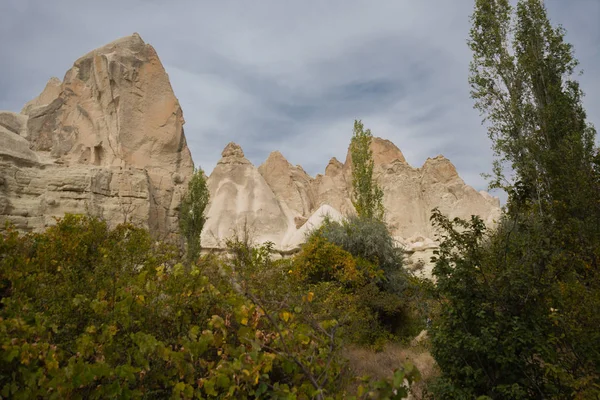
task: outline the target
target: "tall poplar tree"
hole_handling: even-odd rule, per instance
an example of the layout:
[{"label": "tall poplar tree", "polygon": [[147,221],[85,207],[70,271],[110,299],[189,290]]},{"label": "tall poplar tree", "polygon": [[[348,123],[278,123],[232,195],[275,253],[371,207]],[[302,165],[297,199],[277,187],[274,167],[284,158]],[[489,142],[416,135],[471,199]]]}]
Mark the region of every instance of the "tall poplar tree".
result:
[{"label": "tall poplar tree", "polygon": [[470,78],[473,97],[486,122],[496,156],[491,186],[506,190],[509,195],[505,214],[495,230],[488,232],[480,219],[474,216],[470,221],[450,220],[437,211],[431,219],[441,230],[441,244],[435,268],[441,311],[434,318],[432,333],[433,353],[443,373],[437,387],[438,398],[543,399],[582,398],[600,398],[600,329],[600,198],[599,156],[594,144],[595,130],[587,121],[581,100],[583,95],[578,83],[573,77],[577,67],[572,46],[564,41],[565,31],[551,24],[542,0],[519,0],[514,8],[509,0],[476,0],[469,45],[474,54]]},{"label": "tall poplar tree", "polygon": [[201,247],[201,233],[206,221],[205,210],[208,204],[210,196],[206,183],[203,170],[199,168],[195,170],[188,184],[188,189],[182,200],[180,208],[180,216],[179,220],[180,230],[187,242],[187,256],[189,261],[195,261],[200,253]]},{"label": "tall poplar tree", "polygon": [[371,147],[372,135],[370,129],[365,130],[361,120],[355,120],[354,125],[353,134],[350,146],[350,151],[352,162],[352,183],[353,187],[352,202],[357,212],[358,216],[368,218],[383,220],[384,215],[383,198],[383,192],[373,177],[374,162]]}]

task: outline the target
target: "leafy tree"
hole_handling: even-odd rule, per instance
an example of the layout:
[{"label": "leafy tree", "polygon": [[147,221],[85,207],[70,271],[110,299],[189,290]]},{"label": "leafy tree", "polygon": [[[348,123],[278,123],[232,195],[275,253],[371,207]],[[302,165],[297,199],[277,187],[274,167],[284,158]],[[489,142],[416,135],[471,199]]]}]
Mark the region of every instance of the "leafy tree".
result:
[{"label": "leafy tree", "polygon": [[353,191],[352,202],[359,216],[383,220],[384,211],[383,204],[383,192],[376,182],[373,178],[373,174],[374,162],[370,146],[372,139],[372,135],[369,129],[365,131],[361,120],[355,120],[353,134],[350,145],[350,151],[352,163],[352,179]]},{"label": "leafy tree", "polygon": [[340,331],[349,342],[379,346],[392,338],[415,336],[423,328],[425,319],[421,311],[422,302],[417,300],[420,284],[417,279],[409,276],[402,267],[402,250],[396,247],[384,223],[378,220],[355,216],[341,222],[326,220],[320,228],[312,232],[307,241],[292,262],[292,269],[300,279],[300,285],[308,285],[313,292],[321,294],[328,309],[342,311],[334,317],[339,321],[343,321]]},{"label": "leafy tree", "polygon": [[[475,104],[489,124],[488,131],[497,156],[492,187],[502,188],[519,197],[521,201],[535,202],[544,213],[550,201],[563,201],[575,212],[588,207],[580,202],[592,193],[581,193],[592,189],[589,184],[593,167],[595,130],[586,121],[586,113],[581,104],[582,90],[572,76],[578,63],[573,54],[572,46],[564,41],[564,28],[551,26],[542,0],[520,0],[515,11],[508,0],[476,0],[472,21],[471,38],[469,44],[474,54],[470,79]],[[515,172],[509,182],[503,171],[506,164]]]},{"label": "leafy tree", "polygon": [[189,181],[187,191],[181,202],[179,223],[181,232],[187,241],[187,252],[188,260],[192,261],[197,259],[201,249],[201,233],[206,221],[205,210],[208,204],[210,196],[206,183],[203,170],[201,169],[196,169]]},{"label": "leafy tree", "polygon": [[586,115],[581,103],[582,92],[572,76],[577,64],[570,45],[564,42],[564,30],[551,26],[542,0],[520,0],[514,9],[508,0],[476,0],[470,44],[474,54],[471,72],[472,95],[489,125],[488,131],[497,155],[491,186],[505,189],[509,195],[505,214],[495,231],[487,231],[480,219],[473,217],[471,221],[449,220],[436,210],[431,219],[440,228],[441,244],[434,271],[438,284],[440,312],[434,319],[432,333],[433,353],[443,373],[436,390],[439,398],[470,398],[481,396],[498,399],[595,398],[600,397],[600,339],[598,310],[600,306],[600,194],[597,151],[594,147],[594,130],[586,121]]}]

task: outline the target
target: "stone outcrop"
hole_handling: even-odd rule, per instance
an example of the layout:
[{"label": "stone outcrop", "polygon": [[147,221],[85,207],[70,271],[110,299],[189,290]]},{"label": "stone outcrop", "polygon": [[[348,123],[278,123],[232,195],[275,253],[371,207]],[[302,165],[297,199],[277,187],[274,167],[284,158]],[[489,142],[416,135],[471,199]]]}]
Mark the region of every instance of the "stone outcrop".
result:
[{"label": "stone outcrop", "polygon": [[[26,104],[20,113],[0,112],[0,230],[7,220],[23,230],[41,230],[66,213],[85,213],[103,217],[112,225],[127,221],[147,227],[156,235],[163,238],[176,235],[178,228],[178,207],[194,168],[183,130],[184,118],[166,73],[154,49],[134,34],[92,51],[77,60],[62,80],[51,78],[39,96]],[[272,241],[276,248],[285,251],[298,248],[307,234],[327,217],[337,220],[355,211],[352,202],[351,158],[348,152],[344,164],[332,157],[322,174],[312,178],[301,167],[290,164],[280,152],[274,151],[258,169],[246,158],[240,146],[232,142],[223,150],[222,157],[207,181],[211,197],[202,238],[204,247],[224,247],[226,238],[247,233],[257,242]],[[383,190],[387,222],[398,242],[408,250],[409,260],[418,270],[436,248],[435,235],[428,218],[434,206],[449,216],[466,218],[475,213],[492,225],[500,212],[498,199],[465,184],[450,161],[441,156],[428,159],[421,168],[414,168],[407,163],[401,151],[388,140],[374,138],[371,146],[375,164],[374,175]]]},{"label": "stone outcrop", "polygon": [[4,183],[0,188],[0,227],[9,220],[24,230],[39,230],[54,222],[52,217],[62,215],[66,212],[96,214],[115,224],[127,220],[147,227],[158,236],[164,237],[177,233],[177,216],[181,195],[193,170],[193,164],[183,131],[184,120],[180,106],[173,92],[167,75],[154,49],[143,41],[139,35],[134,34],[94,50],[77,60],[62,81],[52,77],[39,96],[25,105],[21,113],[0,112],[0,178]]},{"label": "stone outcrop", "polygon": [[282,202],[292,211],[300,216],[305,217],[311,213],[315,207],[315,194],[312,187],[312,178],[299,166],[292,166],[283,156],[279,151],[275,151],[270,154],[268,158],[258,169],[258,170],[276,196],[278,200]]},{"label": "stone outcrop", "polygon": [[[343,164],[335,158],[330,160],[323,174],[312,178],[299,166],[292,166],[279,151],[271,153],[266,161],[257,168],[244,157],[242,148],[232,142],[225,148],[222,158],[208,180],[212,203],[208,206],[208,221],[203,234],[203,246],[222,247],[224,240],[245,225],[256,242],[272,241],[279,250],[289,250],[300,245],[309,231],[317,227],[326,214],[335,219],[354,212],[351,200],[352,185],[350,153]],[[386,220],[399,244],[407,250],[409,264],[426,275],[430,274],[431,266],[429,260],[437,246],[434,240],[435,232],[429,221],[432,209],[436,207],[450,217],[469,218],[473,213],[480,216],[491,226],[500,214],[499,200],[485,192],[477,192],[460,178],[453,164],[443,156],[427,159],[422,168],[414,168],[407,163],[402,153],[392,142],[374,137],[372,148],[375,166],[374,175],[384,192],[384,205],[386,213]]]},{"label": "stone outcrop", "polygon": [[236,235],[243,237],[248,232],[254,241],[261,242],[271,241],[280,245],[289,225],[289,220],[276,197],[263,177],[253,165],[246,159],[240,146],[234,143],[229,143],[223,151],[221,160],[217,164],[207,181],[207,185],[210,192],[210,202],[207,209],[207,220],[202,233],[202,246],[207,247],[223,247],[226,239]]}]

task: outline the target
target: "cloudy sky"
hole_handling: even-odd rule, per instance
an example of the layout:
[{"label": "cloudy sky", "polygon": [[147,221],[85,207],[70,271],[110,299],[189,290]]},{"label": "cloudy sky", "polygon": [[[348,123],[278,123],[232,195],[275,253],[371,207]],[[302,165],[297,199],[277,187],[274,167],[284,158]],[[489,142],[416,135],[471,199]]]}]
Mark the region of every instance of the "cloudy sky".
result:
[{"label": "cloudy sky", "polygon": [[[466,182],[481,190],[487,185],[479,174],[490,170],[491,159],[490,142],[469,97],[468,66],[471,55],[466,45],[473,0],[325,0],[187,1],[145,0],[93,1],[0,0],[0,109],[19,111],[24,103],[39,94],[50,76],[61,77],[79,56],[117,38],[137,32],[158,51],[184,112],[186,136],[195,162],[210,173],[228,141],[238,142],[255,166],[263,162],[272,150],[278,149],[294,164],[300,164],[312,175],[323,172],[330,157],[344,159],[354,119],[361,119],[374,135],[393,140],[413,166],[421,166],[425,159],[441,153],[452,160]],[[600,0],[547,0],[550,18],[568,29],[567,40],[573,43],[585,74],[579,79],[586,94],[585,104],[591,121],[600,128]]]}]

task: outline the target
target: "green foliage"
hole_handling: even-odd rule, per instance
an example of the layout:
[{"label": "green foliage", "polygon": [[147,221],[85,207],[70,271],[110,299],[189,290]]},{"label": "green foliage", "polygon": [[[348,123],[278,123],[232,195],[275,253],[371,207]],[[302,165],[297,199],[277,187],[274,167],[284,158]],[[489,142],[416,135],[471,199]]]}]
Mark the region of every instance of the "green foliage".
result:
[{"label": "green foliage", "polygon": [[[579,254],[557,246],[552,235],[536,215],[523,216],[520,222],[504,221],[498,230],[487,235],[482,221],[474,216],[470,222],[457,219],[450,221],[436,211],[432,219],[444,232],[434,272],[437,282],[441,303],[440,313],[434,317],[432,332],[433,354],[443,373],[443,379],[437,384],[439,398],[471,398],[477,395],[486,395],[496,399],[523,399],[564,398],[566,394],[580,398],[595,398],[598,394],[598,370],[600,355],[597,346],[600,334],[596,328],[600,319],[594,311],[600,306],[599,274]],[[587,272],[584,281],[574,270],[580,263]]]},{"label": "green foliage", "polygon": [[[289,272],[290,261],[271,261],[269,245],[257,248],[232,242],[233,256],[222,260],[212,257],[203,258],[199,267],[180,265],[175,248],[152,241],[147,231],[124,224],[111,231],[104,222],[92,218],[68,215],[43,234],[20,235],[10,228],[0,238],[0,292],[2,299],[0,314],[0,395],[4,398],[83,398],[87,399],[114,398],[240,398],[353,398],[340,391],[339,378],[345,364],[338,351],[341,343],[337,333],[339,322],[332,318],[316,294],[299,285],[296,276]],[[406,393],[406,383],[418,379],[418,373],[410,368],[399,371],[392,381],[364,382],[357,398],[386,398],[394,393]]]},{"label": "green foliage", "polygon": [[321,229],[321,234],[327,241],[340,247],[354,256],[365,260],[378,266],[384,273],[382,284],[387,287],[389,291],[401,292],[405,287],[407,278],[406,273],[402,267],[403,253],[402,249],[396,246],[385,224],[381,220],[358,216],[350,216],[341,222],[326,220]]},{"label": "green foliage", "polygon": [[[473,398],[479,396],[496,399],[600,398],[600,339],[598,310],[600,306],[600,235],[599,178],[593,128],[586,123],[578,84],[571,76],[577,64],[570,45],[563,41],[564,31],[549,24],[543,3],[538,0],[520,0],[514,10],[507,0],[477,0],[470,45],[474,53],[471,78],[472,94],[478,107],[490,123],[489,132],[499,159],[495,162],[493,187],[503,187],[509,194],[506,212],[496,231],[487,233],[480,219],[473,217],[471,221],[449,220],[436,211],[431,219],[441,230],[441,245],[434,272],[437,279],[440,307],[432,328],[433,353],[443,374],[436,388],[438,398]],[[503,163],[509,163],[513,176],[510,182],[503,175]]]},{"label": "green foliage", "polygon": [[349,286],[360,286],[365,284],[370,280],[382,275],[380,270],[373,264],[363,259],[358,259],[348,252],[336,244],[332,243],[326,239],[324,235],[316,234],[304,245],[303,250],[295,259],[295,263],[299,271],[307,282],[312,283],[336,281]]},{"label": "green foliage", "polygon": [[188,189],[181,202],[179,222],[181,232],[187,242],[187,253],[189,261],[194,261],[198,258],[201,248],[201,232],[206,221],[205,210],[208,204],[210,195],[206,184],[203,169],[196,169],[193,174],[188,184]]},{"label": "green foliage", "polygon": [[[564,29],[551,27],[543,2],[539,0],[520,0],[514,10],[508,0],[476,0],[472,22],[470,46],[474,54],[470,79],[472,95],[489,126],[488,131],[498,158],[495,163],[493,187],[500,187],[511,193],[518,188],[520,197],[539,204],[544,209],[542,203],[554,199],[574,205],[581,202],[580,197],[592,195],[588,191],[594,148],[594,128],[586,122],[586,114],[581,103],[582,94],[578,82],[571,78],[578,63],[573,54],[572,46],[564,41]],[[507,162],[515,175],[510,183],[504,175],[503,166]]]},{"label": "green foliage", "polygon": [[312,291],[319,294],[326,309],[339,312],[333,316],[341,322],[341,334],[353,343],[374,345],[378,348],[387,340],[393,337],[407,337],[416,335],[422,328],[425,318],[415,301],[420,295],[419,283],[405,272],[401,266],[402,258],[401,250],[395,247],[385,225],[380,221],[363,217],[351,217],[343,222],[327,221],[309,237],[302,250],[293,260],[293,274],[298,277],[301,285],[309,285]]},{"label": "green foliage", "polygon": [[352,202],[358,215],[362,217],[379,219],[383,220],[384,211],[383,204],[383,192],[376,182],[373,178],[373,174],[374,162],[370,146],[372,139],[372,135],[369,129],[365,131],[361,120],[355,120],[353,134],[350,145],[350,151],[352,163],[352,186],[353,184]]}]

